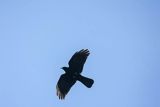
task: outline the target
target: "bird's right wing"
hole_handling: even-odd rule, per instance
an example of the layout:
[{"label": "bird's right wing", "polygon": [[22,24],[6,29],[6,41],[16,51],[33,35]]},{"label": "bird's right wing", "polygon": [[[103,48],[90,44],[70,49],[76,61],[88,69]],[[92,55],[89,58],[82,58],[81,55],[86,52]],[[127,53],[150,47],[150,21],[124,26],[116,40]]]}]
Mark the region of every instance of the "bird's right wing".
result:
[{"label": "bird's right wing", "polygon": [[79,72],[80,73],[82,71],[84,64],[86,60],[89,55],[90,54],[88,49],[83,49],[79,51],[74,54],[71,58],[68,64],[69,64],[69,67],[74,70]]},{"label": "bird's right wing", "polygon": [[71,77],[65,74],[63,74],[59,77],[61,78],[58,80],[57,86],[56,84],[57,95],[59,98],[60,99],[64,99],[66,95],[74,84],[75,84],[76,80],[75,80],[71,78],[69,78]]}]

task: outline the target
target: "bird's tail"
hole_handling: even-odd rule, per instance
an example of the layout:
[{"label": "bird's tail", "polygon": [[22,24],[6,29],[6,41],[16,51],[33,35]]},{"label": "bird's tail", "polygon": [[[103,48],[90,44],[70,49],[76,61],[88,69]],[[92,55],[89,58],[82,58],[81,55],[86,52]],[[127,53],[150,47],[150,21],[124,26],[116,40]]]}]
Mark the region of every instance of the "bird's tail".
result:
[{"label": "bird's tail", "polygon": [[94,80],[83,76],[81,75],[79,75],[77,79],[78,80],[86,86],[86,87],[91,88],[94,82]]}]

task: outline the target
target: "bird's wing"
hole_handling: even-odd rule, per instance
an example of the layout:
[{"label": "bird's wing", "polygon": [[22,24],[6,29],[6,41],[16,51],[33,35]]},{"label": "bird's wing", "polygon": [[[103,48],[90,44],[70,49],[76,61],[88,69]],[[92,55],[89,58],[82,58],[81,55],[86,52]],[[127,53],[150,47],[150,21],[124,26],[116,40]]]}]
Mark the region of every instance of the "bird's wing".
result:
[{"label": "bird's wing", "polygon": [[71,58],[69,62],[70,63],[68,63],[70,68],[77,71],[77,72],[81,73],[85,62],[87,58],[89,55],[90,54],[88,49],[83,49],[79,51],[74,54]]},{"label": "bird's wing", "polygon": [[75,84],[76,80],[73,79],[69,76],[65,74],[63,74],[59,77],[61,78],[58,80],[57,86],[56,84],[57,95],[59,98],[60,99],[64,99],[66,95],[74,84]]}]

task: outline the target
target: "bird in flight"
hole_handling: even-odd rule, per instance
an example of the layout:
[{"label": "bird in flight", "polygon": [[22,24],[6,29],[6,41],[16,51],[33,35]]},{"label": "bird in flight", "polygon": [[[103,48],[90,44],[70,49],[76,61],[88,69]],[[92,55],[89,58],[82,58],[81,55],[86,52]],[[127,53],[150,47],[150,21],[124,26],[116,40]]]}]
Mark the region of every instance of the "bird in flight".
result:
[{"label": "bird in flight", "polygon": [[94,80],[83,76],[82,77],[81,73],[83,69],[84,64],[86,60],[90,53],[88,49],[83,49],[75,53],[74,54],[71,58],[69,62],[68,63],[69,67],[62,67],[62,68],[65,72],[65,73],[61,75],[57,83],[56,88],[57,93],[56,91],[56,93],[59,98],[60,99],[64,99],[67,94],[71,88],[76,82],[77,81],[79,81],[86,86],[86,87],[91,88],[94,82]]}]

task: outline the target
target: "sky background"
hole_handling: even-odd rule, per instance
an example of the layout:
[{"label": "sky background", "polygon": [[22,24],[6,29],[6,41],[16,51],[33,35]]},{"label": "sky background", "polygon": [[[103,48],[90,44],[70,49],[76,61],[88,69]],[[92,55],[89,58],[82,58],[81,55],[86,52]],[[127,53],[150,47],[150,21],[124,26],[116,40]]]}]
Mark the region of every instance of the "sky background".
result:
[{"label": "sky background", "polygon": [[[88,107],[154,107],[160,107],[160,0],[0,0],[0,107]],[[63,72],[60,68],[63,66],[68,66],[68,62],[74,52],[87,47],[91,53],[85,65],[83,75],[94,79],[95,82],[92,88],[89,89],[78,82],[74,85],[64,101],[59,100],[57,96],[55,87],[58,79]]]}]

